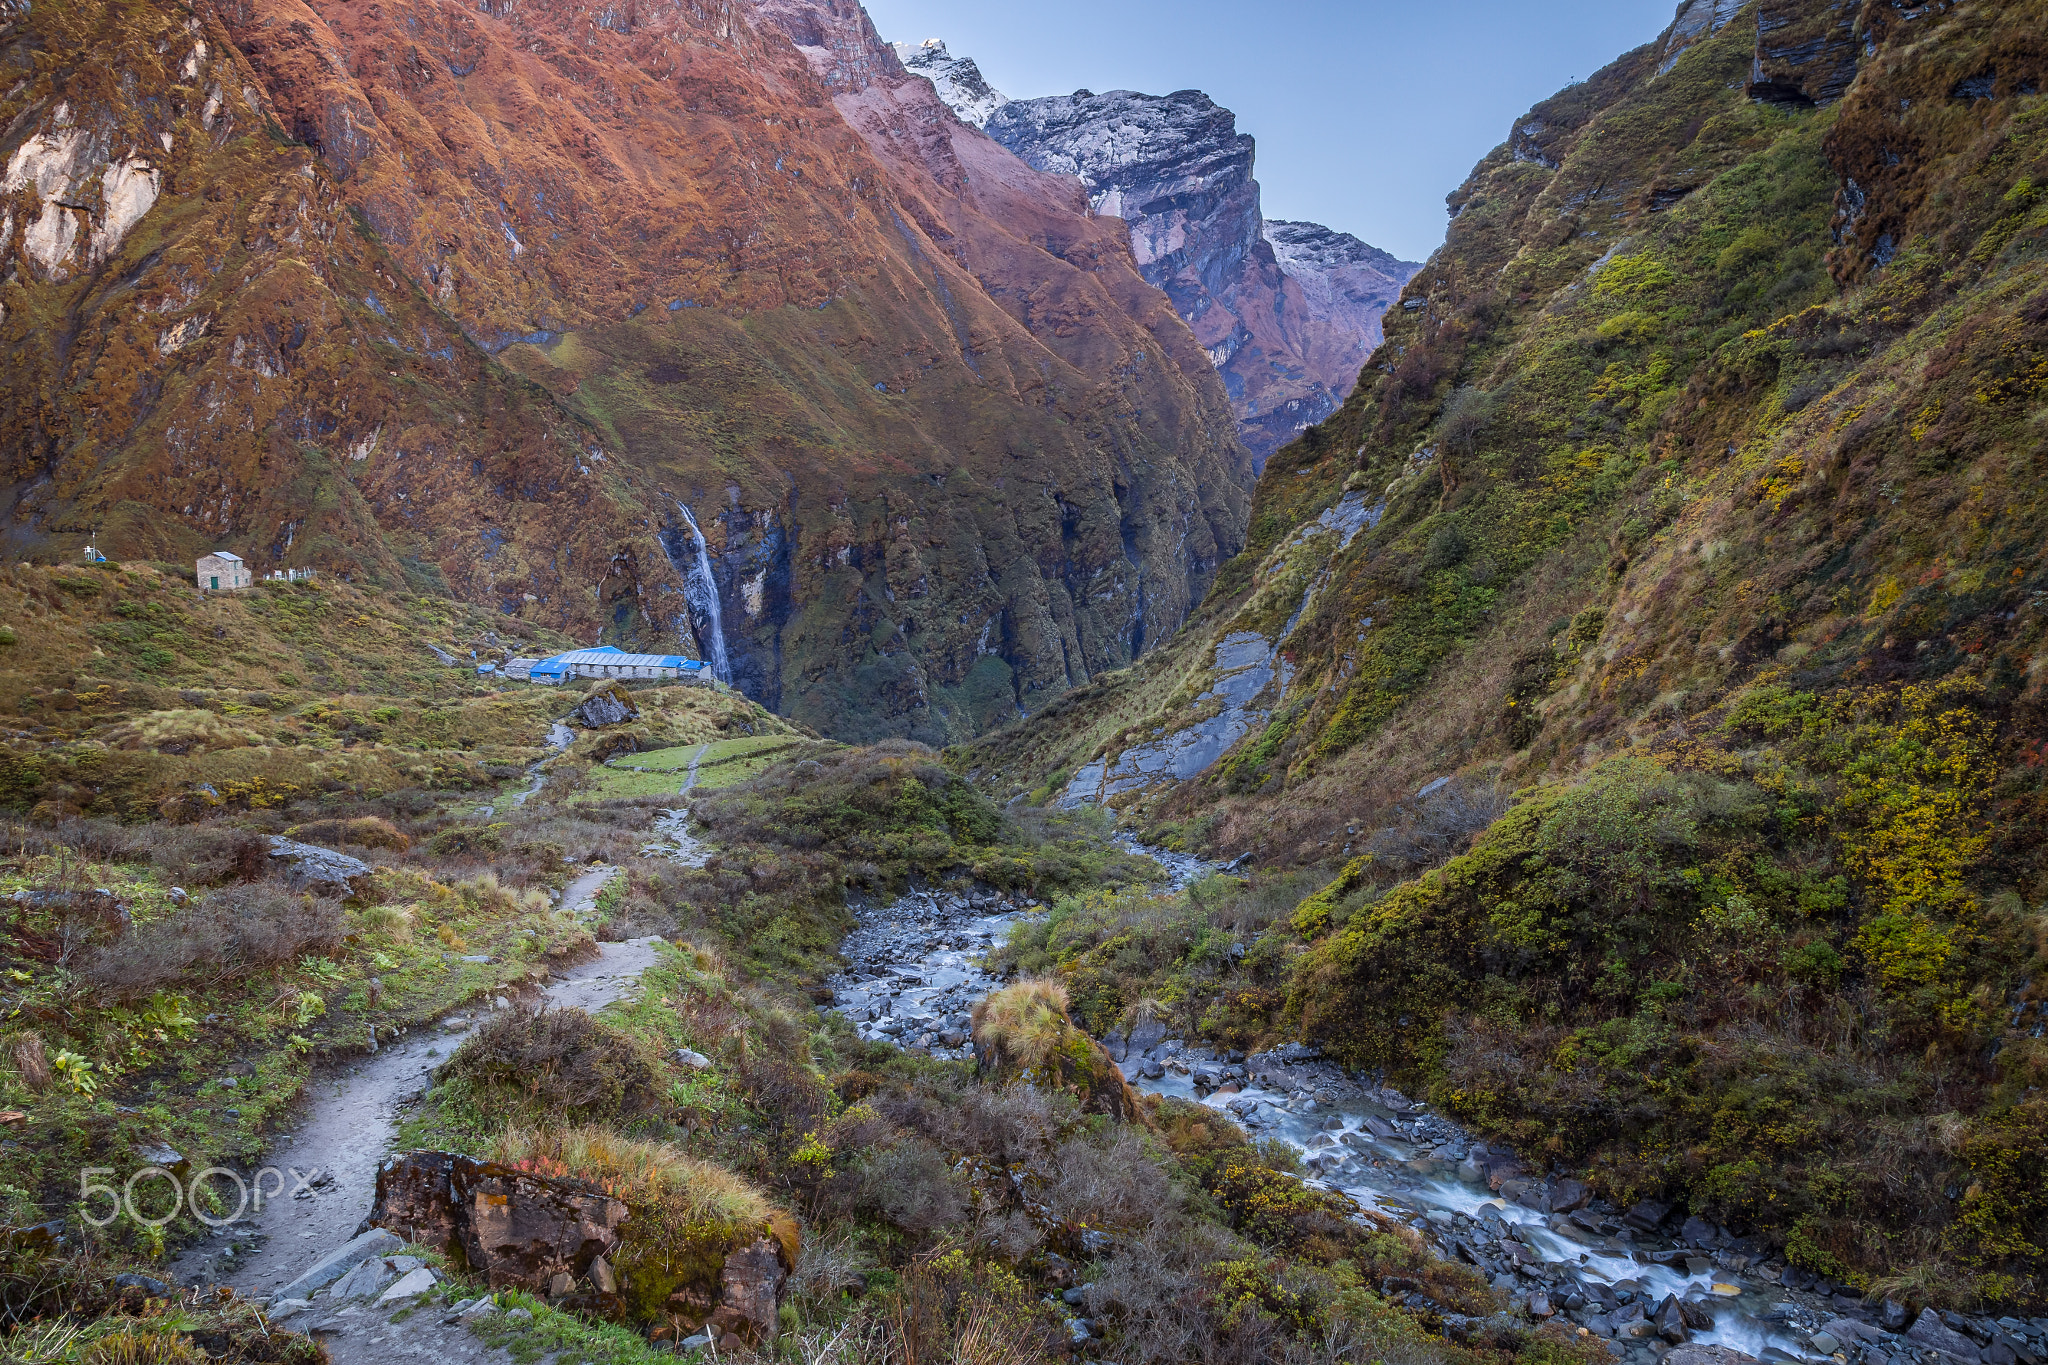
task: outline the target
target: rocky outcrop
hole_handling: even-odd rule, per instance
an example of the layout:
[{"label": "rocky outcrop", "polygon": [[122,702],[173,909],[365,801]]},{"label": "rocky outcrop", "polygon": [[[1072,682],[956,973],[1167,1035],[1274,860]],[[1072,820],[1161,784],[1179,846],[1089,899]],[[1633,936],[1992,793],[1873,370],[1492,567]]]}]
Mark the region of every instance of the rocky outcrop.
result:
[{"label": "rocky outcrop", "polygon": [[512,1287],[547,1293],[564,1293],[569,1286],[590,1279],[593,1263],[618,1243],[629,1211],[625,1202],[574,1182],[548,1180],[510,1168],[446,1152],[423,1152],[390,1159],[379,1169],[374,1203],[368,1223],[394,1232],[406,1241],[456,1254],[495,1289]]},{"label": "rocky outcrop", "polygon": [[277,836],[270,836],[271,857],[286,864],[290,882],[295,888],[333,896],[347,897],[357,894],[361,882],[374,874],[375,868],[360,859],[330,849]]},{"label": "rocky outcrop", "polygon": [[1328,384],[1340,403],[1382,337],[1381,317],[1398,301],[1402,288],[1418,267],[1351,235],[1316,223],[1266,220],[1261,230],[1282,271],[1300,288],[1313,324],[1303,329],[1303,357],[1311,374],[1345,380],[1341,388],[1332,380]]},{"label": "rocky outcrop", "polygon": [[572,714],[578,724],[591,729],[627,723],[640,717],[639,709],[623,686],[614,683],[594,691],[578,705]]},{"label": "rocky outcrop", "polygon": [[1379,318],[1417,267],[1314,224],[1267,224],[1262,217],[1253,138],[1236,130],[1234,115],[1197,90],[1159,97],[1119,91],[1008,101],[986,116],[990,134],[1037,168],[1081,179],[1097,212],[1127,219],[1137,260],[1147,279],[1166,291],[1224,378],[1246,443],[1260,459],[1341,404],[1380,337]]},{"label": "rocky outcrop", "polygon": [[1021,981],[983,998],[972,1010],[972,1038],[977,1074],[996,1084],[1017,1082],[1072,1094],[1082,1111],[1122,1120],[1135,1119],[1141,1113],[1137,1097],[1104,1047],[1068,1018],[1066,990],[1051,981]]},{"label": "rocky outcrop", "polygon": [[[232,0],[196,12],[149,0],[140,9],[29,10],[0,37],[0,54],[39,73],[0,95],[0,347],[19,358],[0,381],[0,537],[11,555],[70,559],[93,526],[118,557],[178,560],[227,544],[262,569],[287,562],[478,602],[588,638],[709,654],[720,621],[734,683],[756,699],[849,739],[902,734],[942,743],[1008,720],[1129,661],[1176,627],[1242,538],[1251,472],[1223,389],[1191,334],[1138,271],[1118,225],[1097,222],[1071,184],[1037,173],[960,121],[901,64],[852,0],[795,0],[623,12],[612,6]],[[704,586],[683,505],[701,526],[713,582]]]},{"label": "rocky outcrop", "polygon": [[445,1152],[423,1152],[389,1159],[379,1171],[370,1224],[394,1230],[407,1241],[447,1251],[497,1289],[517,1287],[640,1324],[677,1323],[712,1332],[725,1345],[756,1344],[774,1335],[780,1301],[796,1256],[794,1224],[734,1228],[710,1222],[681,1239],[657,1226],[659,1220],[592,1185]]}]

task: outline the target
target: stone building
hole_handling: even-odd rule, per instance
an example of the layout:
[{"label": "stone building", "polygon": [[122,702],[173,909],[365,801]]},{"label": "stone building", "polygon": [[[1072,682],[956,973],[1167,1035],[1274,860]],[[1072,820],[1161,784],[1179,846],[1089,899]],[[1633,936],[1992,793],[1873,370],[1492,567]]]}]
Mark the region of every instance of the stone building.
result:
[{"label": "stone building", "polygon": [[250,569],[238,556],[225,550],[214,552],[197,560],[196,572],[198,585],[203,591],[227,591],[245,589],[252,585],[253,579]]}]

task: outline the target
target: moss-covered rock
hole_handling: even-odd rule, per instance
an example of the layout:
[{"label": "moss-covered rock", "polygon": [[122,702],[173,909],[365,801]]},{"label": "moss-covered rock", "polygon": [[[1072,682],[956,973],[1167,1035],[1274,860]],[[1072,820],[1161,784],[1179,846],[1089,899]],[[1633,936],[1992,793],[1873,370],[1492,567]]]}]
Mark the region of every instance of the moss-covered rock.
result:
[{"label": "moss-covered rock", "polygon": [[781,1296],[800,1249],[798,1224],[731,1173],[662,1144],[622,1138],[599,1128],[507,1133],[490,1162],[447,1152],[419,1152],[388,1161],[380,1171],[371,1222],[457,1257],[496,1288],[522,1288],[678,1339],[709,1327],[730,1345],[755,1345],[774,1335]]},{"label": "moss-covered rock", "polygon": [[1123,1120],[1137,1118],[1141,1112],[1136,1096],[1105,1049],[1069,1019],[1066,988],[1049,980],[1031,980],[1012,985],[985,998],[973,1010],[973,1035],[978,1073],[997,1084],[1018,1081],[1073,1094],[1083,1111]]}]

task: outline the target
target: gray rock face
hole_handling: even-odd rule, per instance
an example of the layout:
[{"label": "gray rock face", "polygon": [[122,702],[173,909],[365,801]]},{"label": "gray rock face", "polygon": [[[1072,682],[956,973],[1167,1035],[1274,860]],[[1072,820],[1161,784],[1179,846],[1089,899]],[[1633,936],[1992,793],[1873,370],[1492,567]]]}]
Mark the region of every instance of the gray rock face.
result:
[{"label": "gray rock face", "polygon": [[336,1282],[367,1260],[399,1252],[405,1243],[400,1238],[382,1228],[370,1228],[329,1254],[289,1284],[277,1291],[274,1297],[279,1300],[306,1299],[314,1292]]},{"label": "gray rock face", "polygon": [[1973,1362],[1981,1359],[1981,1352],[1976,1344],[1946,1324],[1932,1307],[1923,1310],[1906,1335],[1909,1340],[1918,1345],[1965,1362]]},{"label": "gray rock face", "polygon": [[1663,1357],[1664,1365],[1755,1365],[1755,1358],[1729,1347],[1688,1343],[1676,1347]]},{"label": "gray rock face", "polygon": [[613,687],[593,694],[582,702],[574,712],[575,719],[587,728],[596,729],[627,722],[638,718],[639,710],[622,688]]},{"label": "gray rock face", "polygon": [[[1114,757],[1094,759],[1078,770],[1059,800],[1067,807],[1108,799],[1166,779],[1185,780],[1201,774],[1241,738],[1266,719],[1267,711],[1250,705],[1274,681],[1278,653],[1268,641],[1253,632],[1229,635],[1217,648],[1215,667],[1219,676],[1212,693],[1222,706],[1212,717],[1156,740],[1134,746]],[[1205,692],[1200,700],[1209,700],[1212,694]]]},{"label": "gray rock face", "polygon": [[1126,219],[1141,272],[1168,295],[1222,374],[1239,418],[1241,436],[1258,460],[1337,408],[1380,337],[1379,318],[1417,267],[1317,224],[1266,222],[1262,216],[1253,137],[1237,132],[1234,115],[1197,90],[1162,96],[1117,91],[1008,101],[986,115],[985,131],[1037,169],[1080,177],[1097,212]]},{"label": "gray rock face", "polygon": [[894,51],[907,71],[931,81],[938,96],[963,121],[975,127],[984,127],[991,114],[1009,102],[1007,97],[990,86],[972,59],[951,56],[943,40],[931,39],[921,44],[894,43]]},{"label": "gray rock face", "polygon": [[901,77],[904,72],[891,47],[881,42],[860,0],[752,0],[753,13],[761,20],[785,33],[834,94],[860,92],[877,82]]}]

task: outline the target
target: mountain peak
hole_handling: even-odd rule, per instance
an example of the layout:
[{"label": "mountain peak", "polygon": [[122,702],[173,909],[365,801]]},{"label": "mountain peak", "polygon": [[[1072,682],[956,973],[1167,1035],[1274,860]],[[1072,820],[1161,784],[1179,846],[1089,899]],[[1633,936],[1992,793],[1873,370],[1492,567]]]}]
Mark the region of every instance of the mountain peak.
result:
[{"label": "mountain peak", "polygon": [[1270,223],[1262,217],[1254,138],[1238,130],[1233,112],[1191,88],[1159,97],[1125,89],[1008,101],[989,116],[984,130],[1037,169],[1079,178],[1096,212],[1127,220],[1136,259],[1147,280],[1164,290],[1223,376],[1246,444],[1258,459],[1337,409],[1380,337],[1380,317],[1416,268],[1347,234],[1312,223]]},{"label": "mountain peak", "polygon": [[943,39],[931,38],[921,44],[897,43],[892,45],[896,55],[906,69],[931,81],[940,98],[963,121],[977,128],[984,127],[991,114],[1011,101],[988,83],[972,59],[952,57]]}]

